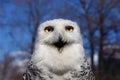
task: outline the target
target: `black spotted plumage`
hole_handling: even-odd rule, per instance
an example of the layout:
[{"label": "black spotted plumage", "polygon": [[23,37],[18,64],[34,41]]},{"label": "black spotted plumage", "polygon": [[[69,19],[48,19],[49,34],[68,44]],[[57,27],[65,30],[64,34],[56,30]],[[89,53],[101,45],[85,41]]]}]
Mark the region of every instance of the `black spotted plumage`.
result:
[{"label": "black spotted plumage", "polygon": [[[43,74],[42,69],[38,69],[35,65],[32,65],[34,64],[30,61],[28,64],[27,70],[26,71],[23,75],[23,80],[48,80],[46,78],[48,77],[44,77],[44,72]],[[52,77],[49,76],[50,79],[51,77],[51,80],[52,80]]]},{"label": "black spotted plumage", "polygon": [[[79,70],[72,70],[67,73],[68,77],[64,77],[64,80],[95,80],[95,78],[90,66],[88,63],[86,58],[84,56],[84,61],[82,65],[80,66],[81,68],[81,70],[77,71]],[[35,65],[34,66],[32,62],[29,62],[26,72],[23,74],[23,80],[55,80],[53,76],[49,74],[45,74],[42,70],[43,69],[38,69]]]}]

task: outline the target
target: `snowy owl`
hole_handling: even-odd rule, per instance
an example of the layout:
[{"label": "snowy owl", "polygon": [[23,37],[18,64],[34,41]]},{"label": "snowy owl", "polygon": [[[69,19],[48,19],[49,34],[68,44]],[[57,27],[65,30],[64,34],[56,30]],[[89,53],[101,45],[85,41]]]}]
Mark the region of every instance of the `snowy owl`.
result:
[{"label": "snowy owl", "polygon": [[77,23],[69,20],[59,19],[53,19],[55,20],[50,20],[43,23],[38,27],[38,30],[36,38],[35,47],[34,51],[29,62],[28,67],[26,71],[23,76],[23,80],[95,80],[95,79],[92,72],[90,67],[85,56],[82,39],[79,27]]}]

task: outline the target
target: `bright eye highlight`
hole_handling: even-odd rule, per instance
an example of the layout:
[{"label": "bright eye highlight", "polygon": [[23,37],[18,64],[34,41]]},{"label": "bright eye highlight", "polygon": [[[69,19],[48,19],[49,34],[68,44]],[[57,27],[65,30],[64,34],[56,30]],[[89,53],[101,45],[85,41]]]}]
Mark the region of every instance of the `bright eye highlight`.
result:
[{"label": "bright eye highlight", "polygon": [[54,28],[51,26],[46,27],[44,30],[47,34],[48,33],[53,32]]},{"label": "bright eye highlight", "polygon": [[67,32],[73,32],[74,28],[71,26],[66,26],[65,29]]}]

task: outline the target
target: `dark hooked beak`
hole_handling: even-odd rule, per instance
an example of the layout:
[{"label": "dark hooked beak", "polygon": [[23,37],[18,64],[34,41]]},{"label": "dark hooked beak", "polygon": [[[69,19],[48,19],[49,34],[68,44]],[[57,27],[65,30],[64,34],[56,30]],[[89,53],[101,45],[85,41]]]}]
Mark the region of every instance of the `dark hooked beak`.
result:
[{"label": "dark hooked beak", "polygon": [[57,47],[60,52],[61,52],[61,49],[68,43],[63,41],[61,36],[59,36],[58,41],[52,44],[56,47]]}]

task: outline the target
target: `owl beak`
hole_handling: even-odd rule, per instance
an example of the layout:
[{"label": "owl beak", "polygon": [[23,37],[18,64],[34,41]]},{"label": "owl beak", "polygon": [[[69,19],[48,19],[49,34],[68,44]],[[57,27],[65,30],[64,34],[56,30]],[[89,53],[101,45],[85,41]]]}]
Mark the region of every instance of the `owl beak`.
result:
[{"label": "owl beak", "polygon": [[63,48],[63,47],[68,43],[63,41],[61,36],[59,36],[58,39],[58,41],[53,44],[56,48],[57,47],[59,52],[61,52]]},{"label": "owl beak", "polygon": [[63,37],[59,36],[58,41],[61,42],[62,42],[62,38]]}]

